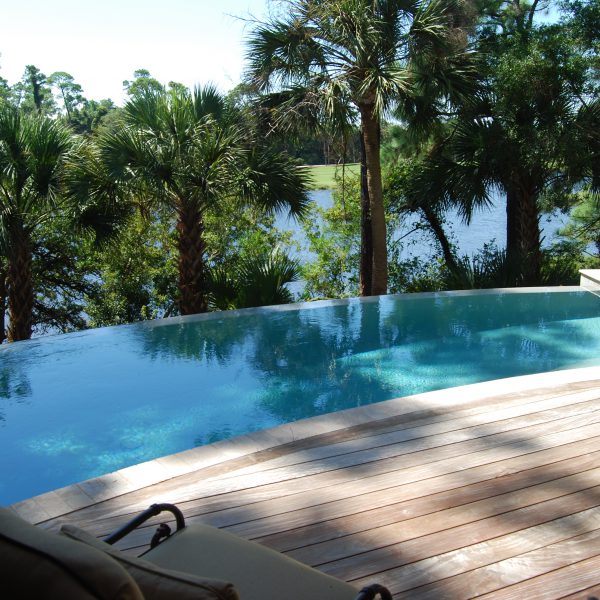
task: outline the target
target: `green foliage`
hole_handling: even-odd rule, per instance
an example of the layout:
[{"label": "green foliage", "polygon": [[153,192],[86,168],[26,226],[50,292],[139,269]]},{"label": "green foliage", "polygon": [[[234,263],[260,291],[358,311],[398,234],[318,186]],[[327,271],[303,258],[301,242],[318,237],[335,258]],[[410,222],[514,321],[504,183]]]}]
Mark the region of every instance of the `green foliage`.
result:
[{"label": "green foliage", "polygon": [[47,118],[28,114],[8,105],[0,106],[0,245],[3,239],[10,244],[17,227],[29,233],[40,224],[51,219],[60,207],[61,194],[67,161],[76,148],[75,140],[69,130],[60,123]]},{"label": "green foliage", "polygon": [[[88,246],[90,260],[95,264],[100,287],[96,294],[87,297],[85,311],[90,317],[90,326],[116,325],[136,321],[177,315],[177,262],[175,224],[167,212],[153,214],[151,219],[136,214],[121,228],[119,236],[100,247]],[[275,254],[272,261],[270,256],[272,248],[287,245],[289,236],[278,233],[273,227],[273,218],[265,215],[255,207],[240,208],[238,203],[232,200],[220,202],[218,211],[210,211],[206,217],[206,251],[209,268],[210,308],[221,310],[287,302],[292,300],[283,284],[296,279],[283,268],[289,260],[282,251]]]},{"label": "green foliage", "polygon": [[326,209],[313,205],[310,212],[302,222],[303,229],[309,244],[309,251],[316,257],[302,266],[302,278],[306,283],[301,297],[305,300],[321,298],[338,298],[358,295],[358,271],[360,247],[360,195],[359,178],[351,177],[346,180],[345,193],[341,193],[338,179],[338,188],[333,195],[334,202],[332,208]]},{"label": "green foliage", "polygon": [[292,295],[286,285],[297,280],[299,272],[299,263],[283,253],[278,247],[271,251],[253,254],[247,254],[238,260],[236,266],[232,269],[217,267],[210,269],[208,285],[210,296],[210,304],[214,309],[223,310],[282,304],[292,302]]},{"label": "green foliage", "polygon": [[[176,314],[181,254],[204,269],[196,281],[207,285],[211,308],[245,307],[291,300],[286,283],[296,277],[297,266],[288,256],[290,237],[274,231],[274,213],[284,207],[301,216],[306,205],[306,179],[281,149],[308,162],[323,162],[327,156],[359,151],[357,123],[362,114],[381,126],[390,292],[499,287],[525,282],[522,266],[538,261],[535,283],[562,284],[576,282],[578,268],[600,265],[600,113],[599,6],[597,0],[564,0],[558,22],[537,25],[538,2],[485,0],[459,6],[452,2],[368,2],[364,0],[291,0],[280,17],[257,27],[250,39],[250,81],[224,98],[211,86],[191,92],[174,81],[165,86],[141,68],[124,84],[130,102],[120,110],[109,100],[88,101],[71,75],[59,70],[48,77],[29,64],[21,81],[11,87],[0,77],[0,312],[3,317],[8,293],[31,275],[35,332],[66,331],[85,326],[86,314],[95,326]],[[312,208],[302,222],[313,258],[302,268],[305,299],[358,295],[361,215],[359,178],[347,172],[343,188],[338,181],[332,209]],[[508,228],[520,232],[520,260],[488,243],[474,257],[459,257],[443,220],[447,210],[454,207],[468,220],[474,207],[486,205],[492,186],[510,195],[518,217]],[[424,260],[404,258],[408,240],[397,240],[395,223],[409,218],[435,238],[431,256]],[[559,243],[542,251],[537,221],[541,213],[572,209],[572,220]],[[31,253],[31,270],[15,268],[18,247],[21,263]],[[393,107],[402,124],[380,121]],[[330,172],[317,187],[332,186]],[[185,244],[181,244],[184,220],[189,230]],[[480,86],[473,86],[476,69]],[[76,141],[71,130],[84,135]]]},{"label": "green foliage", "polygon": [[464,16],[459,5],[453,2],[437,1],[413,3],[400,1],[376,2],[365,0],[337,0],[330,2],[315,0],[291,0],[282,15],[256,27],[249,39],[249,81],[266,96],[263,106],[270,111],[275,128],[294,131],[313,127],[347,137],[353,126],[360,121],[366,171],[365,196],[368,191],[368,216],[365,202],[364,218],[360,222],[363,238],[373,242],[365,245],[365,259],[361,261],[363,294],[386,293],[388,285],[387,266],[387,234],[382,194],[379,132],[382,119],[390,109],[402,104],[404,117],[414,118],[414,97],[423,95],[443,105],[472,91],[473,68],[464,33],[458,24]]},{"label": "green foliage", "polygon": [[[333,194],[333,206],[327,210],[313,205],[309,213],[302,221],[303,230],[309,243],[309,251],[315,257],[308,260],[302,267],[302,278],[306,283],[301,297],[306,300],[357,296],[359,288],[359,259],[361,243],[360,230],[361,211],[360,202],[360,177],[356,175],[348,175],[343,179],[337,176],[337,187]],[[398,276],[393,273],[397,259],[402,249],[402,243],[394,239],[395,231],[401,217],[398,213],[390,211],[388,206],[387,220],[389,224],[387,241],[390,254],[390,291],[398,291]]]},{"label": "green foliage", "polygon": [[65,191],[69,162],[76,159],[79,148],[70,130],[59,122],[42,115],[25,113],[8,104],[0,105],[0,255],[5,258],[10,340],[27,339],[35,326],[38,330],[57,327],[64,329],[82,326],[81,307],[76,297],[88,289],[84,274],[85,267],[77,260],[79,244],[74,235],[74,223],[77,210],[72,197]]},{"label": "green foliage", "polygon": [[573,195],[575,199],[576,204],[570,215],[570,223],[560,231],[560,235],[569,240],[575,242],[583,248],[593,245],[596,254],[600,257],[600,212],[599,207],[600,197],[594,193],[587,187]]},{"label": "green foliage", "polygon": [[165,91],[164,86],[150,75],[149,71],[145,69],[138,69],[134,72],[132,80],[123,80],[123,87],[130,98],[137,96],[142,96],[146,94],[159,94]]},{"label": "green foliage", "polygon": [[67,332],[84,328],[89,326],[84,313],[87,307],[86,299],[97,298],[100,292],[99,270],[93,254],[89,250],[89,237],[82,235],[74,226],[72,219],[64,215],[59,215],[37,227],[34,235],[33,254],[33,284],[35,292],[33,311],[34,332],[38,335],[44,333]]},{"label": "green foliage", "polygon": [[102,126],[109,127],[112,120],[116,118],[119,111],[112,101],[108,99],[97,101],[84,99],[83,104],[81,107],[73,111],[68,122],[77,133],[86,134],[90,134],[99,130]]},{"label": "green foliage", "polygon": [[11,103],[18,107],[23,112],[29,114],[50,115],[54,113],[56,109],[56,105],[46,75],[33,65],[27,65],[21,81],[14,85],[11,91]]},{"label": "green foliage", "polygon": [[274,216],[267,214],[255,206],[241,207],[235,198],[224,198],[215,209],[206,213],[206,231],[205,235],[207,259],[209,266],[229,270],[234,270],[238,268],[238,263],[250,256],[259,255],[266,256],[274,247],[281,247],[284,251],[290,247],[290,233],[280,233],[274,226]]},{"label": "green foliage", "polygon": [[158,219],[149,220],[137,214],[122,229],[119,236],[112,242],[100,248],[89,247],[88,250],[96,265],[100,290],[94,295],[87,295],[85,312],[90,316],[90,326],[116,325],[136,321],[164,317],[175,313],[177,258],[174,252],[172,223]]},{"label": "green foliage", "polygon": [[425,262],[416,256],[409,259],[399,260],[392,247],[390,266],[390,293],[409,293],[441,291],[446,289],[445,276],[446,272],[441,261],[434,258]]},{"label": "green foliage", "polygon": [[70,122],[74,112],[80,108],[84,102],[83,91],[80,85],[76,83],[71,75],[65,72],[60,71],[52,73],[48,78],[47,82],[51,87],[55,89],[58,98],[68,122]]}]

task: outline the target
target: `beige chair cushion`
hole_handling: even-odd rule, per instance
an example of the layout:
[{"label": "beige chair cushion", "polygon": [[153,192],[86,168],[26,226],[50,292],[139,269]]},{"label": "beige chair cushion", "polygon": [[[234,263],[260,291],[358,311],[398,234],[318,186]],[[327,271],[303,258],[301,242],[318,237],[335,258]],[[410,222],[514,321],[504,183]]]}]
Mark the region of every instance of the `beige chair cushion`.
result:
[{"label": "beige chair cushion", "polygon": [[218,578],[232,581],[242,600],[354,600],[359,592],[352,586],[322,573],[261,545],[205,525],[191,524],[174,534],[166,541],[144,555],[145,559],[166,568],[175,568],[191,573],[206,573]]},{"label": "beige chair cushion", "polygon": [[108,556],[91,547],[85,547],[69,539],[33,526],[6,509],[0,508],[0,588],[2,598],[54,598],[64,600],[144,600],[141,592],[126,570]]},{"label": "beige chair cushion", "polygon": [[[211,575],[210,579],[197,572],[190,574],[176,564],[168,568],[163,568],[145,560],[130,556],[123,553],[88,533],[72,525],[62,525],[61,534],[105,553],[117,561],[130,575],[135,581],[141,590],[146,600],[238,600],[238,596],[233,586],[225,581],[219,581],[219,577],[212,578],[212,573],[206,572]],[[168,545],[168,539],[164,546]]]}]

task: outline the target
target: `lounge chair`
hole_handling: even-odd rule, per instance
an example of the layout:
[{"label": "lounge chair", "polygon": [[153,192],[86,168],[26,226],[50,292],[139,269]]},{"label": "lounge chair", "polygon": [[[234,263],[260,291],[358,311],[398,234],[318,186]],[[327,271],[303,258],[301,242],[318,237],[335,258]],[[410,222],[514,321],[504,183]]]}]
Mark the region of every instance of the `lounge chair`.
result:
[{"label": "lounge chair", "polygon": [[[372,600],[379,595],[382,600],[391,600],[392,596],[386,588],[375,584],[358,592],[353,586],[315,570],[268,548],[206,525],[196,524],[186,526],[181,511],[170,504],[155,504],[103,541],[71,525],[63,525],[60,534],[52,533],[23,521],[8,509],[0,509],[0,597],[14,599],[23,598],[127,600],[238,600]],[[150,544],[150,549],[137,558],[117,550],[112,545],[149,519],[166,510],[175,516],[177,530],[173,534],[166,523],[159,526]]]}]

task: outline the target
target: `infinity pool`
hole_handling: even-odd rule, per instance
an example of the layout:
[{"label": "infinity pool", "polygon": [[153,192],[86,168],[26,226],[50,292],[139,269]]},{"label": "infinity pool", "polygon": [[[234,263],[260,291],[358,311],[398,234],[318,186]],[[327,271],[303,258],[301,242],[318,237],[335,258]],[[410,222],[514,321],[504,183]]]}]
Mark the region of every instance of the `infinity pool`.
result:
[{"label": "infinity pool", "polygon": [[44,338],[0,347],[0,503],[9,503],[120,468],[215,441],[307,417],[425,391],[517,375],[600,364],[600,299],[590,292],[570,291],[421,294],[284,306],[157,321]]}]

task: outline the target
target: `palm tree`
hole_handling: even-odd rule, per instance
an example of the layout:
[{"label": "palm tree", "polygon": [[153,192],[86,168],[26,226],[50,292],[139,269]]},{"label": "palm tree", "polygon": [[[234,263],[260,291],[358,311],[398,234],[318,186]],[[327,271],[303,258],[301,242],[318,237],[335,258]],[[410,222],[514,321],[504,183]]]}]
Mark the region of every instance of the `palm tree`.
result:
[{"label": "palm tree", "polygon": [[184,315],[207,311],[208,307],[204,211],[218,209],[220,198],[235,197],[242,203],[255,203],[270,212],[287,207],[292,215],[301,215],[307,204],[305,175],[287,157],[262,150],[251,132],[243,129],[237,113],[212,86],[190,92],[186,89],[150,90],[135,95],[124,107],[122,128],[101,135],[87,172],[89,180],[84,192],[91,198],[132,198],[145,205],[147,211],[165,210],[175,215],[178,247],[179,295],[179,312]]},{"label": "palm tree", "polygon": [[58,122],[36,115],[23,115],[15,108],[3,103],[0,107],[0,242],[1,254],[6,258],[6,280],[9,323],[7,337],[9,342],[31,338],[33,322],[34,291],[32,273],[33,234],[39,226],[48,221],[58,210],[67,206],[65,196],[61,195],[67,161],[76,144],[71,131]]},{"label": "palm tree", "polygon": [[[410,98],[436,81],[438,89],[450,90],[463,88],[470,73],[465,58],[465,40],[452,28],[458,18],[456,6],[451,0],[290,0],[286,5],[287,17],[273,19],[255,30],[249,39],[250,78],[262,92],[291,91],[296,99],[303,98],[302,102],[293,102],[293,111],[301,104],[335,121],[356,112],[360,119],[366,175],[362,224],[371,229],[372,257],[371,289],[362,291],[366,294],[384,294],[387,290],[387,265],[386,226],[383,200],[380,155],[380,127],[382,116],[400,100]],[[368,232],[362,239],[369,240]]]},{"label": "palm tree", "polygon": [[[593,180],[594,136],[598,135],[598,121],[594,111],[584,63],[564,31],[557,26],[533,25],[534,3],[524,15],[519,11],[514,19],[514,28],[519,34],[489,35],[480,42],[486,51],[485,86],[476,100],[463,107],[451,123],[452,131],[431,156],[421,177],[432,185],[442,181],[445,198],[465,208],[464,213],[476,203],[489,202],[492,190],[505,194],[507,219],[506,236],[506,267],[511,276],[511,285],[538,285],[543,282],[540,218],[543,197],[568,197],[576,184]],[[506,15],[512,15],[513,5],[506,8]]]}]

